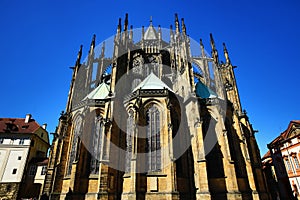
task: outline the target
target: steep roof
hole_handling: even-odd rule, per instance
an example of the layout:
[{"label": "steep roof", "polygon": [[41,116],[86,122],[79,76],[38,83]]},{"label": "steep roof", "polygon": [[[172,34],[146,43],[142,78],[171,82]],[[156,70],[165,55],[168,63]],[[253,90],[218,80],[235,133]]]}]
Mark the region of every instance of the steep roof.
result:
[{"label": "steep roof", "polygon": [[271,157],[271,154],[269,150],[262,158],[263,161],[265,159]]},{"label": "steep roof", "polygon": [[290,121],[290,122],[287,129],[283,132],[270,143],[272,145],[273,145],[280,142],[281,141],[288,139],[292,130],[294,129],[294,125],[295,125],[299,126],[299,130],[300,128],[300,120],[294,120]]},{"label": "steep roof", "polygon": [[105,99],[109,94],[109,85],[106,84],[106,83],[102,83],[97,87],[84,98],[83,100],[90,99]]},{"label": "steep roof", "polygon": [[30,119],[28,123],[25,123],[25,118],[0,118],[0,133],[35,133],[35,132],[40,126],[34,119]]},{"label": "steep roof", "polygon": [[173,92],[169,87],[154,74],[151,71],[151,74],[146,77],[132,92],[133,92],[139,89],[168,89],[168,90]]},{"label": "steep roof", "polygon": [[142,39],[147,40],[157,40],[158,38],[156,31],[153,26],[151,22],[150,25],[147,29],[144,35],[144,38]]},{"label": "steep roof", "polygon": [[216,98],[217,96],[217,94],[205,85],[200,81],[196,84],[196,96],[202,98],[202,99],[211,98]]}]

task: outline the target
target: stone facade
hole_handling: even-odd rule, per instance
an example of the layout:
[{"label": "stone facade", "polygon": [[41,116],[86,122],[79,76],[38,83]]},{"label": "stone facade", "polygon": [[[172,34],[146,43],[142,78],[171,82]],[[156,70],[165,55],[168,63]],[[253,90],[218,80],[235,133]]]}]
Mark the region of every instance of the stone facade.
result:
[{"label": "stone facade", "polygon": [[[201,41],[199,47],[200,56],[193,55],[190,39],[187,35],[184,20],[181,20],[181,28],[177,14],[175,18],[175,31],[171,27],[166,34],[161,27],[155,28],[150,21],[149,28],[139,30],[141,40],[133,42],[135,31],[128,27],[128,15],[126,14],[123,31],[121,31],[121,18],[112,45],[113,51],[112,55],[106,55],[107,43],[103,43],[100,53],[95,45],[95,35],[92,40],[88,56],[85,62],[81,63],[82,47],[80,49],[74,68],[66,109],[61,115],[51,150],[47,174],[43,193],[50,195],[51,199],[171,199],[233,199],[269,199],[265,180],[262,172],[260,155],[252,127],[246,113],[241,106],[233,68],[224,43],[225,63],[219,61],[218,52],[211,34],[212,57],[207,54]],[[163,37],[169,33],[169,42]]]}]

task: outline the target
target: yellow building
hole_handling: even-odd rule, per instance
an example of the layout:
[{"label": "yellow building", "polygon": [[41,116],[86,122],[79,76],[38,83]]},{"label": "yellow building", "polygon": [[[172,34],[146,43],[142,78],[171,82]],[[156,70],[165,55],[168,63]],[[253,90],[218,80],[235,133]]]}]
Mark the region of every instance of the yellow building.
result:
[{"label": "yellow building", "polygon": [[34,185],[33,180],[30,180],[30,173],[36,173],[36,167],[33,171],[30,167],[35,159],[45,159],[49,146],[49,140],[48,133],[46,130],[46,125],[41,126],[33,119],[32,119],[30,114],[26,114],[26,118],[0,118],[0,199],[19,199],[25,197],[37,197],[39,196],[42,184],[38,184]]},{"label": "yellow building", "polygon": [[155,28],[151,19],[149,27],[134,30],[128,26],[128,15],[126,14],[123,31],[120,18],[116,35],[99,46],[95,45],[94,35],[87,58],[81,63],[82,50],[81,46],[74,68],[66,110],[61,115],[51,151],[44,191],[52,199],[207,199],[256,199],[269,199],[266,187],[266,182],[262,173],[260,155],[252,127],[246,113],[241,106],[233,68],[224,43],[225,62],[221,62],[211,34],[212,56],[205,52],[202,40],[198,46],[187,34],[187,30],[183,19],[179,22],[177,14],[175,18],[175,30],[171,27],[167,30],[160,27]]}]

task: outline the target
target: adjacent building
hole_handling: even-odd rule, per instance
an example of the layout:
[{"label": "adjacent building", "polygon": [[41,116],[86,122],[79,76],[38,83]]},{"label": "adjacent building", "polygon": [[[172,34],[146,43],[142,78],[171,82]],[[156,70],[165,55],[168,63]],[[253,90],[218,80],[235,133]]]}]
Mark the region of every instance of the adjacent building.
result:
[{"label": "adjacent building", "polygon": [[[44,182],[40,180],[33,188],[34,181],[33,177],[30,181],[30,177],[36,175],[37,166],[39,166],[38,160],[42,162],[46,159],[49,146],[49,140],[48,133],[46,130],[46,124],[41,126],[32,118],[30,114],[27,114],[25,118],[0,118],[0,199],[18,199],[28,197],[38,197],[40,193],[41,184],[39,184]],[[34,188],[34,191],[31,189]]]},{"label": "adjacent building", "polygon": [[128,15],[126,15],[123,26],[120,18],[115,37],[96,47],[95,35],[91,43],[87,59],[81,61],[82,51],[81,47],[73,70],[73,74],[66,109],[61,115],[51,150],[43,193],[49,195],[51,200],[62,199],[121,199],[125,200],[136,199],[151,199],[172,200],[180,199],[223,200],[268,200],[269,196],[262,170],[261,159],[253,128],[246,113],[242,108],[235,78],[234,67],[230,61],[227,47],[223,43],[224,62],[220,61],[213,37],[210,35],[212,55],[206,53],[201,39],[196,51],[189,36],[183,18],[180,23],[177,15],[175,15],[175,25],[165,32],[159,25],[156,29],[151,19],[149,27],[134,31],[128,24]]},{"label": "adjacent building", "polygon": [[263,157],[267,180],[271,181],[272,177],[270,175],[267,171],[275,171],[272,176],[273,176],[272,184],[273,190],[277,190],[279,195],[281,199],[291,199],[297,196],[299,199],[300,185],[300,166],[299,162],[300,156],[300,120],[292,120],[289,124],[287,129],[283,132],[269,144],[268,143],[269,152]]}]

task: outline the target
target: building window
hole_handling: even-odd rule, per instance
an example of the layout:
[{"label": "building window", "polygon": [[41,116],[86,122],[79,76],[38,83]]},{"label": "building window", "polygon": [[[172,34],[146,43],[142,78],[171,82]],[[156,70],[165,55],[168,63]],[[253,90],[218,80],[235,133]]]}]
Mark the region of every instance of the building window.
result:
[{"label": "building window", "polygon": [[286,158],[285,161],[286,166],[287,170],[287,171],[291,171],[292,170],[291,165],[288,158]]},{"label": "building window", "polygon": [[18,156],[18,160],[21,160],[21,156]]},{"label": "building window", "polygon": [[147,162],[148,171],[160,171],[161,169],[161,161],[160,132],[160,113],[157,107],[153,105],[148,109],[146,118],[147,120],[147,136],[146,140],[147,140],[146,146],[146,150],[148,157]]},{"label": "building window", "polygon": [[33,139],[31,142],[31,147],[34,147],[35,141]]},{"label": "building window", "polygon": [[93,128],[91,129],[93,137],[93,151],[95,152],[90,152],[91,154],[90,170],[90,174],[98,174],[99,172],[99,168],[100,160],[102,160],[101,156],[103,156],[103,144],[102,140],[103,134],[103,122],[99,119],[101,118],[96,117],[95,119],[95,123],[93,124]]},{"label": "building window", "polygon": [[25,139],[20,139],[19,141],[19,145],[24,145],[24,143]]},{"label": "building window", "polygon": [[134,111],[132,110],[130,110],[128,114],[129,114],[127,121],[127,125],[126,140],[126,149],[125,166],[125,172],[128,173],[129,173],[131,168],[132,150],[132,137],[134,133]]},{"label": "building window", "polygon": [[43,137],[43,131],[41,134],[41,137]]},{"label": "building window", "polygon": [[16,174],[17,173],[17,169],[15,167],[12,172],[12,174]]},{"label": "building window", "polygon": [[4,140],[4,138],[0,138],[0,144],[3,144]]},{"label": "building window", "polygon": [[29,176],[34,176],[36,172],[36,166],[35,165],[31,165],[29,169]]},{"label": "building window", "polygon": [[298,159],[296,155],[293,156],[293,157],[296,168],[297,169],[299,169],[300,167]]},{"label": "building window", "polygon": [[42,168],[41,175],[45,175],[47,171],[47,166],[43,166]]},{"label": "building window", "polygon": [[75,120],[74,127],[73,138],[72,140],[70,152],[69,157],[69,159],[67,171],[67,175],[70,175],[72,170],[72,165],[73,163],[76,159],[77,150],[78,146],[78,140],[81,130],[82,121],[81,117],[79,117]]}]

